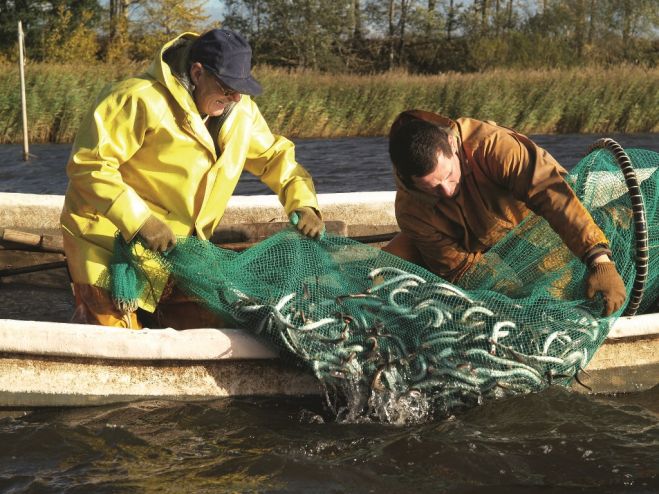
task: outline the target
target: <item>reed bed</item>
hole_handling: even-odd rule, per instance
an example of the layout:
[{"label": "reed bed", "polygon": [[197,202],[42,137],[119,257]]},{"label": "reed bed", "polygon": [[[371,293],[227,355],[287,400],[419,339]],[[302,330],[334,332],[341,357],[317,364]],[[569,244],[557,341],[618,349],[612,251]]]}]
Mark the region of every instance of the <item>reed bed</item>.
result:
[{"label": "reed bed", "polygon": [[[291,137],[385,136],[394,117],[404,109],[417,108],[435,111],[451,117],[468,116],[496,121],[526,133],[614,133],[659,132],[659,68],[647,69],[634,66],[623,66],[615,68],[597,68],[523,71],[501,70],[470,74],[451,73],[425,76],[397,72],[367,76],[327,74],[309,71],[291,71],[257,66],[256,75],[264,86],[264,94],[257,99],[260,109],[274,132]],[[30,142],[72,142],[81,119],[104,84],[144,71],[146,65],[96,66],[75,66],[44,64],[29,64],[26,70],[26,81]],[[0,143],[22,142],[22,132],[18,67],[6,65],[0,67]]]}]

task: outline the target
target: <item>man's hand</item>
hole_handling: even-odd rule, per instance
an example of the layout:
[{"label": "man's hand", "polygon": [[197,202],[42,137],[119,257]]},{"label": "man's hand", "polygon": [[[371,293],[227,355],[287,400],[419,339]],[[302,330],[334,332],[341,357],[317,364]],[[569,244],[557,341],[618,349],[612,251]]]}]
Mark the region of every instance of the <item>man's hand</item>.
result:
[{"label": "man's hand", "polygon": [[142,227],[138,232],[138,234],[143,240],[147,247],[151,250],[161,252],[167,252],[173,248],[176,244],[176,237],[170,227],[162,221],[157,218],[152,214],[146,221]]},{"label": "man's hand", "polygon": [[608,316],[622,307],[626,300],[626,291],[624,283],[613,262],[609,261],[607,256],[603,256],[607,261],[594,262],[590,267],[586,279],[586,295],[589,299],[593,299],[598,292],[602,294],[605,305],[603,316]]},{"label": "man's hand", "polygon": [[303,207],[293,212],[290,216],[290,221],[300,232],[309,237],[314,238],[319,238],[325,232],[325,227],[322,220],[313,208],[309,207]]}]

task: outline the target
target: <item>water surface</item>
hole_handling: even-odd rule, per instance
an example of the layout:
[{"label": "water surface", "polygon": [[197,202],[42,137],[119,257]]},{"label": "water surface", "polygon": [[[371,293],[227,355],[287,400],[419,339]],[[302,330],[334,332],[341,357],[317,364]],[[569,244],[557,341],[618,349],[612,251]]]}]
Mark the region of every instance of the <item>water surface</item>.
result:
[{"label": "water surface", "polygon": [[[311,139],[296,140],[296,158],[312,174],[317,192],[326,193],[395,190],[387,147],[387,139],[383,137],[365,138]],[[0,145],[0,192],[18,192],[44,194],[64,194],[67,183],[65,167],[71,148],[69,144],[32,145],[30,149],[35,157],[28,162],[22,161],[22,147],[18,145]],[[546,149],[566,168],[571,168],[586,154],[590,145],[603,135],[566,134],[531,136],[538,144]],[[639,147],[659,152],[659,134],[612,134],[605,137],[612,137],[624,147]],[[241,195],[272,194],[255,176],[244,173],[234,193]]]},{"label": "water surface", "polygon": [[324,423],[321,401],[313,398],[229,399],[201,403],[145,402],[96,408],[44,410],[0,420],[0,492],[130,493],[135,492],[195,493],[242,492],[379,492],[520,493],[655,493],[659,491],[659,388],[623,397],[588,397],[555,388],[545,392],[492,402],[446,420],[404,427],[378,425]]},{"label": "water surface", "polygon": [[[377,424],[342,424],[331,421],[320,398],[244,398],[192,403],[153,401],[100,407],[38,410],[26,412],[0,412],[0,493],[108,493],[341,492],[556,493],[659,493],[659,386],[645,392],[616,396],[585,396],[556,387],[540,393],[491,402],[453,417],[405,427]],[[354,139],[304,140],[297,142],[297,157],[312,173],[319,193],[394,190],[384,137]],[[63,269],[0,281],[0,318],[66,320],[71,313],[72,299]],[[70,145],[44,145],[31,147],[36,159],[23,164],[19,146],[0,146],[0,191],[63,194],[67,185],[64,168]],[[576,164],[597,136],[536,136],[536,140],[568,168]],[[657,134],[613,136],[624,146],[659,150]],[[238,186],[237,194],[271,193],[249,174]]]}]

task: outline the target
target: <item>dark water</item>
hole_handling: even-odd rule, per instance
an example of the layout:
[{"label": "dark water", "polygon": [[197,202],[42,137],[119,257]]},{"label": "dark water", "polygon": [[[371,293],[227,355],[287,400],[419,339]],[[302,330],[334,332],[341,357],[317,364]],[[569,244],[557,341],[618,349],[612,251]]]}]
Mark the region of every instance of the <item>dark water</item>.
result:
[{"label": "dark water", "polygon": [[[394,185],[385,137],[372,138],[306,139],[296,141],[296,155],[299,162],[310,171],[318,193],[394,190]],[[18,192],[44,194],[64,194],[67,182],[65,167],[71,145],[32,145],[29,150],[36,157],[26,163],[22,159],[22,147],[18,145],[0,145],[0,192]],[[538,144],[546,149],[564,166],[569,169],[585,155],[589,147],[600,135],[567,134],[563,135],[545,135],[531,136]],[[605,136],[614,138],[624,147],[639,147],[659,152],[659,134],[614,134]],[[245,173],[239,183],[235,193],[241,195],[272,194],[255,176]]]},{"label": "dark water", "polygon": [[[37,410],[26,413],[0,411],[0,493],[114,493],[325,492],[574,493],[659,493],[659,386],[646,392],[617,396],[585,396],[557,388],[540,393],[491,402],[451,418],[406,427],[375,424],[334,424],[318,398],[227,399],[196,403],[153,401],[103,407]],[[384,138],[307,140],[297,142],[298,159],[312,172],[319,193],[394,189]],[[36,158],[27,164],[20,161],[20,146],[0,146],[0,191],[63,194],[66,186],[64,168],[70,145],[32,146]],[[51,271],[0,283],[0,318],[28,319],[35,313],[20,301],[50,300],[46,310],[51,317],[61,308],[63,315],[70,312],[71,294],[62,288],[65,274]],[[535,136],[566,168],[574,165],[597,136],[562,136]],[[614,136],[623,146],[659,150],[657,134]],[[259,182],[248,176],[238,187],[238,194],[269,193]],[[15,294],[20,300],[9,301],[9,294]]]},{"label": "dark water", "polygon": [[659,388],[625,397],[586,397],[557,388],[538,394],[496,401],[446,420],[405,427],[364,424],[322,423],[322,409],[318,399],[228,399],[202,403],[145,402],[111,407],[45,410],[0,419],[0,492],[132,493],[307,492],[355,492],[546,493],[659,493]]}]

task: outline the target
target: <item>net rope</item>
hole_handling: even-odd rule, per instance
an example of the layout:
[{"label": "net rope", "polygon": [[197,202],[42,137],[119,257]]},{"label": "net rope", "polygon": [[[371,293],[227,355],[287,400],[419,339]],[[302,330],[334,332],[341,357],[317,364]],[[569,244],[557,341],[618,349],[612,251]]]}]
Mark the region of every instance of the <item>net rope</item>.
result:
[{"label": "net rope", "polygon": [[[349,419],[366,418],[389,422],[404,422],[404,410],[414,409],[439,415],[478,404],[484,400],[541,390],[553,384],[570,385],[586,366],[605,339],[617,316],[601,319],[602,301],[584,299],[586,266],[570,252],[544,219],[532,213],[474,265],[456,286],[420,267],[344,237],[328,236],[317,242],[290,230],[275,235],[241,253],[225,250],[195,237],[181,238],[168,256],[162,256],[117,239],[113,267],[104,283],[117,299],[132,301],[155,280],[171,279],[182,290],[238,328],[244,328],[278,350],[281,356],[314,373],[325,390],[328,404],[338,418]],[[613,257],[629,293],[634,282],[636,263],[632,207],[623,174],[610,152],[599,148],[581,160],[566,178],[608,238]],[[644,296],[637,309],[642,312],[652,307],[659,292],[659,231],[657,216],[657,195],[659,154],[644,150],[629,150],[629,156],[636,171],[646,210],[649,261]]]}]

